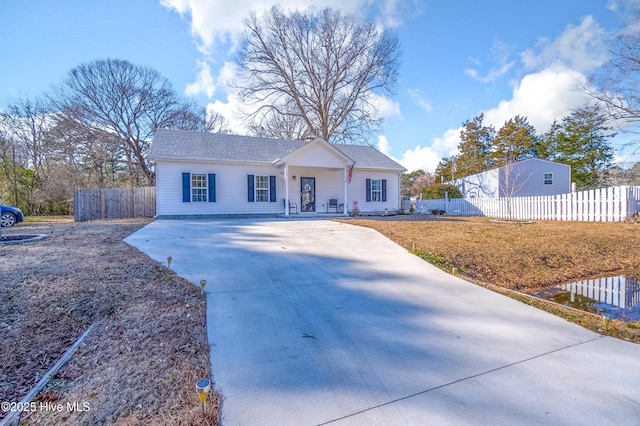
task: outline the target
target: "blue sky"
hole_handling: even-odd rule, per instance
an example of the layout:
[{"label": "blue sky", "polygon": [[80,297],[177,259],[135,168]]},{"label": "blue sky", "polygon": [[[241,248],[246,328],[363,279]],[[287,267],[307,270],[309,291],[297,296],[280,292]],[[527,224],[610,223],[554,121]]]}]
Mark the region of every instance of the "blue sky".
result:
[{"label": "blue sky", "polygon": [[[315,6],[339,7],[348,12],[357,13],[397,31],[403,50],[402,62],[396,95],[378,103],[385,118],[384,129],[371,136],[370,142],[411,170],[422,168],[433,171],[440,158],[455,154],[461,124],[481,113],[485,113],[485,123],[498,127],[517,114],[527,116],[539,133],[545,132],[554,119],[559,120],[588,99],[577,87],[586,82],[585,77],[602,65],[607,57],[606,40],[630,23],[630,10],[640,7],[640,0],[550,0],[496,1],[334,0],[281,0],[283,8]],[[36,97],[61,81],[74,66],[97,59],[118,58],[154,68],[171,81],[176,91],[228,117],[235,131],[243,132],[242,124],[232,114],[238,102],[229,84],[235,73],[233,63],[237,38],[243,19],[252,9],[260,12],[275,3],[267,0],[58,0],[0,0],[0,109],[16,97]],[[621,145],[631,139],[629,135],[614,138],[618,162],[626,167],[639,160]]]}]

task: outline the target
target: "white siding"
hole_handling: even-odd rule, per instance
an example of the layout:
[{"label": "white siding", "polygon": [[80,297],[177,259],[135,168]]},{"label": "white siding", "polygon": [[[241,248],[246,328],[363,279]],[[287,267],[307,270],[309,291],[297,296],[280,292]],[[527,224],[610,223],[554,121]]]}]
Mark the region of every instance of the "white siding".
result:
[{"label": "white siding", "polygon": [[[157,216],[207,215],[275,215],[284,213],[285,185],[284,168],[266,165],[234,164],[219,164],[199,162],[156,161],[156,192]],[[353,201],[358,201],[358,206],[361,212],[381,212],[386,208],[391,212],[400,208],[399,185],[399,172],[354,169],[352,181],[347,187],[347,198],[346,205],[349,212],[353,207]],[[290,166],[288,170],[289,200],[300,208],[300,178],[305,177],[316,178],[316,213],[325,213],[330,198],[337,198],[339,204],[345,203],[344,191],[345,183],[345,168],[330,169],[315,167]],[[182,172],[193,173],[212,173],[216,175],[216,202],[182,202]],[[248,202],[247,175],[255,175],[276,176],[276,202]],[[387,179],[387,202],[366,202],[366,179]],[[320,153],[328,151],[319,149]],[[295,183],[292,176],[296,176]]]},{"label": "white siding", "polygon": [[[392,172],[375,170],[371,169],[359,170],[354,169],[353,177],[351,182],[348,186],[348,201],[347,205],[349,212],[353,207],[353,202],[358,200],[358,207],[361,212],[382,212],[386,208],[391,212],[400,209],[399,180],[399,176],[398,172]],[[366,179],[386,179],[387,183],[386,187],[387,193],[386,202],[366,202]]]},{"label": "white siding", "polygon": [[[570,178],[570,166],[540,159],[529,159],[511,165],[494,169],[455,180],[453,184],[460,188],[465,198],[480,198],[535,196],[556,195],[570,192],[571,185]],[[553,173],[553,184],[544,186],[544,173]]]},{"label": "white siding", "polygon": [[[510,191],[506,188],[502,188],[503,196],[538,196],[553,195],[569,193],[571,189],[570,178],[570,166],[558,163],[536,159],[530,159],[513,165],[511,171],[512,179],[515,183]],[[544,173],[553,173],[553,183],[550,185],[544,185]],[[502,169],[503,174],[506,171]],[[505,192],[512,192],[510,194]]]},{"label": "white siding", "polygon": [[335,168],[344,169],[345,165],[345,158],[339,153],[331,150],[321,144],[312,143],[292,153],[286,157],[286,162],[297,166],[306,167],[316,167],[321,164],[325,168]]},{"label": "white siding", "polygon": [[[278,214],[283,212],[284,184],[281,169],[271,166],[224,164],[211,164],[199,162],[174,162],[162,161],[156,163],[156,185],[158,189],[156,199],[158,216],[188,215],[261,214]],[[182,202],[182,172],[195,173],[212,173],[216,175],[216,202]],[[248,202],[247,175],[255,175],[276,176],[276,202]]]},{"label": "white siding", "polygon": [[460,179],[456,179],[453,184],[458,187],[466,198],[473,198],[498,197],[498,173],[499,169],[494,169],[488,171],[468,176]]}]

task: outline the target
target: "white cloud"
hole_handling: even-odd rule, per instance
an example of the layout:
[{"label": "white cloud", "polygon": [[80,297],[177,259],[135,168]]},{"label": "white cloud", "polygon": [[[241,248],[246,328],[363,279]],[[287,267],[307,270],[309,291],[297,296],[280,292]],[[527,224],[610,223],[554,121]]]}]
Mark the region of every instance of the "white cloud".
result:
[{"label": "white cloud", "polygon": [[499,129],[508,120],[518,115],[527,117],[529,122],[539,132],[546,132],[554,120],[560,120],[570,113],[573,108],[581,106],[592,100],[581,88],[587,84],[587,79],[582,73],[570,69],[559,67],[552,67],[537,73],[526,75],[514,89],[512,99],[499,102],[497,107],[484,111],[486,125],[490,124]]},{"label": "white cloud", "polygon": [[338,9],[348,13],[362,12],[369,7],[377,10],[378,20],[385,26],[397,26],[401,24],[399,16],[405,1],[401,0],[283,0],[278,1],[270,0],[160,0],[160,4],[168,9],[176,11],[184,19],[190,21],[190,31],[198,40],[199,48],[207,54],[216,42],[222,42],[233,41],[241,31],[243,26],[243,21],[252,10],[259,15],[277,3],[285,10],[293,9],[304,10],[313,6],[317,8],[330,7]]},{"label": "white cloud", "polygon": [[406,150],[402,155],[402,158],[397,161],[409,171],[409,172],[421,169],[430,172],[434,172],[442,156],[431,148],[432,147],[418,145],[413,149]]},{"label": "white cloud", "polygon": [[391,147],[385,135],[379,135],[378,138],[377,149],[384,154],[388,156],[390,156]]},{"label": "white cloud", "polygon": [[218,75],[214,77],[210,65],[207,61],[203,61],[197,60],[197,68],[198,71],[194,82],[186,85],[184,92],[186,96],[196,96],[203,94],[211,99],[219,88],[228,93],[231,91],[232,83],[236,78],[237,74],[237,68],[235,64],[231,62],[225,62],[219,71]]},{"label": "white cloud", "polygon": [[[516,63],[516,61],[509,59],[512,52],[511,48],[506,44],[499,41],[495,41],[490,52],[491,61],[496,64],[486,75],[482,75],[477,69],[469,68],[465,69],[464,72],[475,80],[484,83],[488,83],[494,81],[508,73],[513,68]],[[470,58],[469,60],[478,66],[482,63],[476,58]]]},{"label": "white cloud", "polygon": [[429,113],[432,111],[432,106],[430,102],[425,99],[423,94],[420,89],[409,89],[407,92],[411,98],[413,98],[418,106],[426,112]]},{"label": "white cloud", "polygon": [[384,118],[398,117],[402,116],[400,108],[399,102],[393,100],[385,96],[375,95],[377,94],[372,94],[373,98],[373,104],[376,110],[375,112]]},{"label": "white cloud", "polygon": [[[431,146],[427,146],[417,145],[414,149],[409,149],[403,152],[400,159],[394,159],[410,171],[409,172],[421,169],[430,172],[434,172],[441,159],[445,157],[449,157],[457,152],[457,146],[459,142],[460,128],[456,129],[449,129],[444,135],[435,138]],[[383,153],[388,154],[390,146],[385,137],[382,143],[379,136],[378,147]]]},{"label": "white cloud", "polygon": [[216,88],[211,72],[211,69],[208,63],[204,61],[197,61],[197,72],[196,81],[187,85],[185,89],[185,95],[190,96],[196,96],[202,93],[206,94],[206,96],[210,98],[214,95]]},{"label": "white cloud", "polygon": [[232,132],[236,134],[247,134],[247,129],[242,120],[238,119],[236,111],[239,111],[239,101],[236,95],[232,94],[227,96],[227,102],[223,102],[219,100],[215,100],[215,102],[207,104],[207,113],[215,112],[223,116],[227,121]]},{"label": "white cloud", "polygon": [[521,53],[521,58],[526,69],[540,69],[557,64],[561,64],[574,70],[584,72],[592,70],[602,65],[607,60],[606,32],[595,20],[591,15],[583,18],[579,26],[568,25],[563,33],[553,41],[543,38],[538,41],[537,53],[532,49],[528,49]]},{"label": "white cloud", "polygon": [[637,12],[640,7],[640,0],[607,0],[607,8],[612,11],[621,13],[627,17],[633,19],[637,19]]}]

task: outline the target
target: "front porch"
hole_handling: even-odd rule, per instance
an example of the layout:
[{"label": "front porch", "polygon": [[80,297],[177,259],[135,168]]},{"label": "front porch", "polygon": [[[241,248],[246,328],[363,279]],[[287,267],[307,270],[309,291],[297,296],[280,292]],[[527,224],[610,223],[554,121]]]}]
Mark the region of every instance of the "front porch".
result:
[{"label": "front porch", "polygon": [[294,215],[317,215],[340,216],[347,215],[348,211],[347,171],[346,167],[341,168],[292,166],[285,163],[281,173],[281,186],[284,191],[282,202],[283,216]]}]

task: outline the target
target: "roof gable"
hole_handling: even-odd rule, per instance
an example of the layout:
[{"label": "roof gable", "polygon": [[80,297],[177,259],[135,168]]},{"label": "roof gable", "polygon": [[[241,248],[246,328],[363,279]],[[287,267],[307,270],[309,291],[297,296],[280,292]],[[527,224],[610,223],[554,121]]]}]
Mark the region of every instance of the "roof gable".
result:
[{"label": "roof gable", "polygon": [[320,138],[318,138],[285,155],[276,162],[277,165],[288,163],[300,166],[317,166],[319,162],[326,167],[335,167],[342,168],[353,163],[353,160],[337,149],[331,144]]}]

